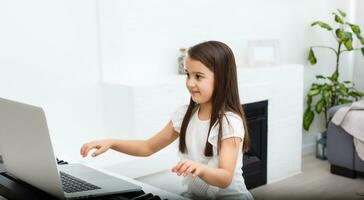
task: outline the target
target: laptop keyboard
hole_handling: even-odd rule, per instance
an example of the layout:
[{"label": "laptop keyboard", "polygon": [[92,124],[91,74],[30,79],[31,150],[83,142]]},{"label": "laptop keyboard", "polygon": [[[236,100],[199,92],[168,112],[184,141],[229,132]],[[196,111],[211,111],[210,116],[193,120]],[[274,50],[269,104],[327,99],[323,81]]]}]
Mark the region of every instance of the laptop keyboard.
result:
[{"label": "laptop keyboard", "polygon": [[63,188],[64,192],[69,193],[79,192],[93,190],[97,189],[101,189],[101,188],[92,184],[75,177],[63,172],[60,172]]}]

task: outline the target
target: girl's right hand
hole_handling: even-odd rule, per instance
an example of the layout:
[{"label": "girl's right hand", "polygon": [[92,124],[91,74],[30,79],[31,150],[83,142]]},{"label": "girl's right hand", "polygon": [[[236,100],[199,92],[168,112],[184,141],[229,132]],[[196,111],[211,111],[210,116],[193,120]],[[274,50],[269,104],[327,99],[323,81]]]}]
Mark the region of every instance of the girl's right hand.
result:
[{"label": "girl's right hand", "polygon": [[87,156],[90,150],[94,149],[98,149],[96,151],[92,153],[92,157],[95,157],[105,152],[109,149],[111,148],[112,144],[112,140],[95,140],[97,141],[92,141],[88,143],[83,144],[80,150],[80,154],[84,157],[88,157]]}]

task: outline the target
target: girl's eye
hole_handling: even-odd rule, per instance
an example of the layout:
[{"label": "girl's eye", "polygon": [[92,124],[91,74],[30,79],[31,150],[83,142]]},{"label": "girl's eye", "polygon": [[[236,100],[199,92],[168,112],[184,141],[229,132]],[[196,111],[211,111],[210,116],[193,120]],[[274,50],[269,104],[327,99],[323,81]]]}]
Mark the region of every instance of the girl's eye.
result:
[{"label": "girl's eye", "polygon": [[202,77],[200,75],[196,75],[196,78],[199,79]]}]

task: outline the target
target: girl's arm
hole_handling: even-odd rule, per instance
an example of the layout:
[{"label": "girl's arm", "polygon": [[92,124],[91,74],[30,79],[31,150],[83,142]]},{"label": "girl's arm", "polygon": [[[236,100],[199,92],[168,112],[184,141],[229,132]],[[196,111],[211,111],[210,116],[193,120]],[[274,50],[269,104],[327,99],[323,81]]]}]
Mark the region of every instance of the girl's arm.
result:
[{"label": "girl's arm", "polygon": [[178,133],[174,131],[173,126],[171,120],[166,126],[166,127],[156,134],[147,140],[115,140],[112,147],[111,148],[117,151],[131,155],[136,156],[149,156],[157,152],[165,147],[170,144],[178,138]]},{"label": "girl's arm", "polygon": [[185,176],[189,173],[192,173],[193,176],[198,176],[202,179],[207,183],[221,188],[225,188],[230,185],[233,177],[237,159],[240,148],[241,139],[237,137],[233,137],[222,140],[221,144],[221,148],[219,156],[219,164],[218,168],[215,168],[188,160],[184,160],[177,164],[178,165],[171,170],[179,175],[183,175]]},{"label": "girl's arm", "polygon": [[152,137],[147,140],[119,140],[115,139],[99,140],[84,144],[81,149],[80,152],[83,157],[86,157],[89,151],[93,149],[98,149],[91,155],[94,157],[105,152],[106,151],[111,148],[112,149],[129,155],[145,157],[145,156],[149,156],[164,148],[178,138],[178,133],[174,130],[171,120],[165,127],[159,132]]}]

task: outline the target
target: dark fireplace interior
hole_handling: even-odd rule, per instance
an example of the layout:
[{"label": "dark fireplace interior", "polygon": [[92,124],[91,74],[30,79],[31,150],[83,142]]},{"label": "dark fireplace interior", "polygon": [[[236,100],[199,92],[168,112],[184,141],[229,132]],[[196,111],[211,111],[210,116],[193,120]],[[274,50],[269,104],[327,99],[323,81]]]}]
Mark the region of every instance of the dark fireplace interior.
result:
[{"label": "dark fireplace interior", "polygon": [[250,138],[250,148],[248,152],[244,154],[243,159],[243,175],[247,188],[250,189],[263,185],[267,183],[267,137],[268,101],[267,100],[245,104],[242,105],[247,119],[248,130]]}]

